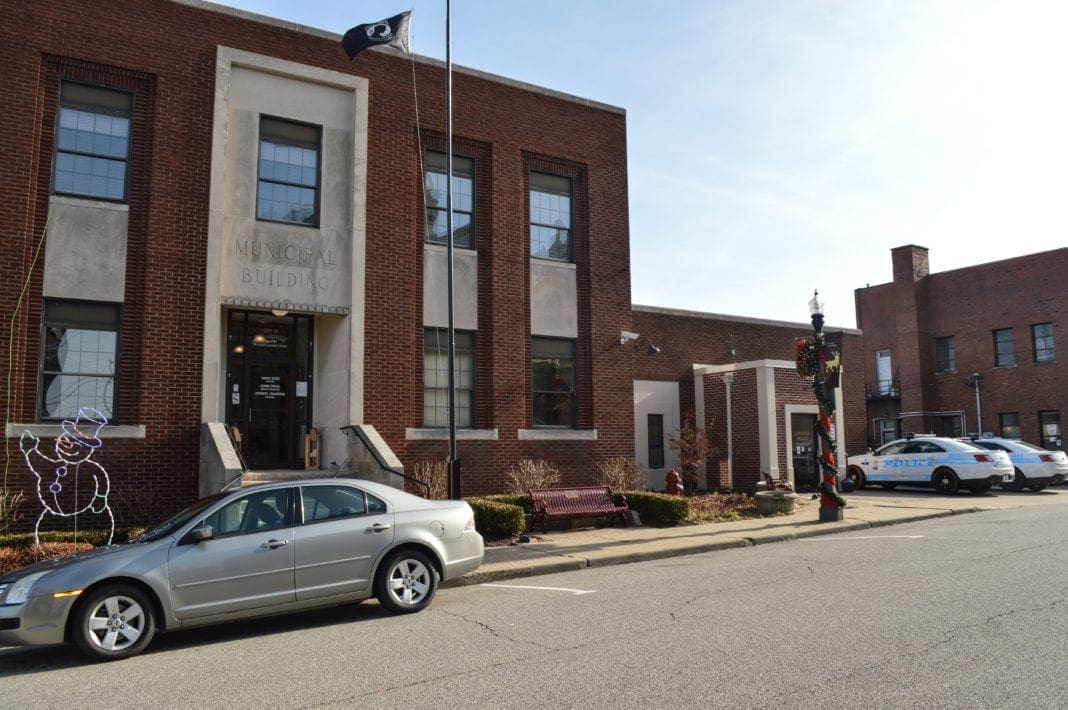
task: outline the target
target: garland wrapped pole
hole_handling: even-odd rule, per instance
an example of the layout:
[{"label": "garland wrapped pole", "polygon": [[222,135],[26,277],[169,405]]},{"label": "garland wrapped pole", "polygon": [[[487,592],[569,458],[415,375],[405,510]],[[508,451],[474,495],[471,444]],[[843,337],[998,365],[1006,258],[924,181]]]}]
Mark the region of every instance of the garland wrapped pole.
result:
[{"label": "garland wrapped pole", "polygon": [[798,340],[796,346],[796,364],[799,375],[806,379],[811,378],[819,407],[817,426],[820,448],[819,460],[821,479],[817,489],[820,496],[820,522],[842,521],[846,501],[837,491],[838,471],[836,464],[837,447],[834,436],[833,418],[835,411],[833,388],[828,395],[826,377],[828,372],[836,377],[840,362],[840,353],[826,342],[823,332],[824,317],[823,304],[816,291],[809,305],[812,317],[813,333],[811,337]]}]

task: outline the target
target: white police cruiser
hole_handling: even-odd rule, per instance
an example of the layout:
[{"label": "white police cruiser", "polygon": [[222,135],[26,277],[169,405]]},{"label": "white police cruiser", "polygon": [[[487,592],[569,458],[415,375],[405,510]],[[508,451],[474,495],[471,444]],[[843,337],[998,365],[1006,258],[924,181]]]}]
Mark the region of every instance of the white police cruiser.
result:
[{"label": "white police cruiser", "polygon": [[869,484],[878,484],[887,489],[892,489],[899,485],[930,486],[938,493],[953,494],[963,487],[977,493],[986,493],[994,484],[1003,485],[1014,480],[1013,466],[1008,454],[1002,451],[991,451],[963,441],[930,435],[910,435],[903,439],[893,441],[872,452],[847,458],[847,476],[858,490]]},{"label": "white police cruiser", "polygon": [[1007,452],[1013,464],[1015,476],[1013,481],[1000,484],[1004,490],[1021,491],[1026,487],[1035,492],[1041,491],[1050,485],[1062,483],[1068,475],[1068,454],[1062,451],[1050,451],[1026,442],[996,437],[982,437],[967,440],[972,443],[987,450]]}]

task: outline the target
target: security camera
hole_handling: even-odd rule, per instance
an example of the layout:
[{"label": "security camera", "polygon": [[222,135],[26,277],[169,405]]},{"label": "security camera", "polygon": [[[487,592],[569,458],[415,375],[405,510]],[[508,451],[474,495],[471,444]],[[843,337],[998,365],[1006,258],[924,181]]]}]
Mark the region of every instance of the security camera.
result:
[{"label": "security camera", "polygon": [[638,340],[639,334],[634,332],[623,330],[620,335],[620,343],[624,345],[626,341],[633,341]]}]

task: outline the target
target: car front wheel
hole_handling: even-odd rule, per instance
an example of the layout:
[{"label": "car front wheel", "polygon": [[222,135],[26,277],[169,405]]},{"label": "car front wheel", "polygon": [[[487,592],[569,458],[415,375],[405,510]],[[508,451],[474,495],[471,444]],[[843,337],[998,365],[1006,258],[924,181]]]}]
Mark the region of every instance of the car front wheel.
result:
[{"label": "car front wheel", "polygon": [[863,472],[859,467],[852,466],[847,469],[847,478],[853,482],[855,490],[863,490],[866,485],[866,479]]},{"label": "car front wheel", "polygon": [[390,555],[380,567],[375,580],[375,593],[378,600],[383,607],[395,613],[409,613],[419,611],[428,605],[434,596],[438,583],[438,575],[436,569],[425,554],[416,550],[402,550]]},{"label": "car front wheel", "polygon": [[111,584],[92,591],[77,607],[73,630],[74,640],[82,651],[96,660],[115,660],[134,656],[145,649],[154,635],[156,627],[152,603],[146,594],[136,587],[124,584]]},{"label": "car front wheel", "polygon": [[942,494],[951,495],[956,493],[959,488],[959,480],[952,470],[946,468],[942,468],[935,471],[932,477],[932,484],[935,491]]},{"label": "car front wheel", "polygon": [[1034,492],[1039,492],[1045,489],[1048,484],[1042,483],[1040,484],[1028,484],[1029,489]]}]

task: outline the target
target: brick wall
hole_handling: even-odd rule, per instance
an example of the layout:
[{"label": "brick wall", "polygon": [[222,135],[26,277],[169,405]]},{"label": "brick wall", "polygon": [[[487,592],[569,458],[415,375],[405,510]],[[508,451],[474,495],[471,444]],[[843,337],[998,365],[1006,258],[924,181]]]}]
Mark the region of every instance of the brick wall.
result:
[{"label": "brick wall", "polygon": [[[964,410],[969,431],[975,431],[977,412],[975,390],[964,383],[974,373],[979,373],[983,430],[997,432],[999,412],[1019,412],[1023,440],[1038,441],[1038,412],[1050,410],[1068,414],[1068,357],[1060,355],[1055,362],[1035,364],[1032,355],[1031,324],[1052,322],[1055,347],[1068,348],[1068,249],[1067,248],[912,278],[898,277],[894,282],[856,290],[858,327],[864,330],[864,365],[866,382],[875,382],[875,351],[891,349],[894,368],[900,368],[902,390],[899,410],[896,402],[875,401],[869,405],[869,419],[902,411],[931,411]],[[995,368],[993,330],[1013,328],[1016,366]],[[957,369],[947,373],[935,373],[934,338],[953,336]],[[937,418],[905,420],[904,429],[940,432]]]}]

